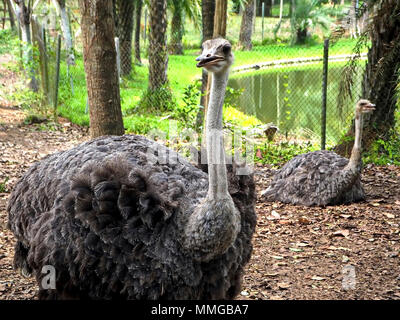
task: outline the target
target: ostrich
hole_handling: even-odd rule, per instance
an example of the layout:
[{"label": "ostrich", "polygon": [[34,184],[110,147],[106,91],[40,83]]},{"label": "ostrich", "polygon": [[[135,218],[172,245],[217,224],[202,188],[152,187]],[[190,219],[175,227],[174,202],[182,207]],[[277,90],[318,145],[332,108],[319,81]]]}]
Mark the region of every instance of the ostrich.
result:
[{"label": "ostrich", "polygon": [[361,183],[360,177],[362,164],[361,159],[362,123],[364,114],[372,112],[376,106],[367,100],[362,99],[356,104],[355,113],[355,140],[350,159],[344,158],[331,151],[320,151],[312,152],[296,156],[282,167],[275,175],[269,187],[260,194],[269,201],[280,201],[285,203],[289,203],[310,206],[316,205],[321,206],[332,205],[360,201],[365,199],[365,193]]},{"label": "ostrich", "polygon": [[[222,137],[222,109],[229,70],[233,60],[230,43],[222,38],[204,41],[202,54],[197,58],[197,66],[205,68],[212,74],[212,85],[206,124],[208,174],[191,164],[175,152],[141,136],[133,135],[100,137],[63,152],[56,153],[33,165],[15,186],[8,203],[9,225],[17,239],[13,264],[25,274],[34,273],[39,284],[39,299],[233,299],[240,290],[243,268],[250,258],[252,248],[251,239],[256,225],[255,202],[255,187],[252,175],[235,175],[238,165],[226,166]],[[42,273],[43,266],[53,266],[55,271],[55,288],[43,288],[42,282],[47,273]]]}]

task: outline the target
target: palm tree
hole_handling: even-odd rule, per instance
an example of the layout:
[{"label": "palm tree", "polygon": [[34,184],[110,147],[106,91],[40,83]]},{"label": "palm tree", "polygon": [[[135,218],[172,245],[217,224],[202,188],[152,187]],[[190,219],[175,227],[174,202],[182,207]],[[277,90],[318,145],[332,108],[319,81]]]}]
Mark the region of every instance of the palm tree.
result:
[{"label": "palm tree", "polygon": [[[363,46],[368,46],[369,48],[367,65],[364,73],[363,90],[363,97],[364,97],[376,103],[378,107],[369,120],[364,123],[363,144],[367,150],[372,142],[379,138],[385,140],[389,138],[391,130],[395,124],[396,96],[396,86],[398,79],[398,73],[400,69],[400,2],[397,0],[367,0],[369,11],[374,12],[369,27],[365,33],[360,37],[355,51],[360,51]],[[351,80],[354,75],[355,69],[353,64],[358,62],[354,59],[347,64],[345,70],[342,85],[340,91],[349,94],[352,92]],[[335,151],[345,155],[349,153],[351,141],[345,138],[336,148]],[[353,136],[354,130],[353,126],[345,136]]]},{"label": "palm tree", "polygon": [[149,49],[148,48],[149,56],[149,89],[153,91],[159,89],[168,82],[167,73],[168,64],[167,41],[166,31],[167,29],[167,0],[150,0],[150,22]]},{"label": "palm tree", "polygon": [[135,56],[135,62],[140,65],[141,65],[140,44],[140,36],[141,18],[142,12],[143,0],[136,0],[135,13],[135,36],[134,40]]},{"label": "palm tree", "polygon": [[201,28],[199,23],[201,14],[200,12],[201,8],[200,0],[169,0],[168,4],[172,12],[171,29],[171,39],[169,47],[171,54],[183,55],[183,49],[182,40],[184,33],[184,15],[188,16],[194,24],[197,29]]},{"label": "palm tree", "polygon": [[254,0],[247,0],[242,16],[242,18],[239,37],[239,47],[241,47],[243,51],[244,50],[251,50],[252,48],[252,40],[253,24],[255,16],[255,5]]},{"label": "palm tree", "polygon": [[134,15],[134,4],[135,4],[133,0],[114,0],[114,16],[116,28],[116,34],[119,38],[120,47],[121,63],[121,75],[129,75],[132,70],[132,42]]},{"label": "palm tree", "polygon": [[291,25],[294,34],[292,36],[292,43],[299,44],[304,44],[309,36],[309,30],[319,25],[325,30],[329,30],[329,27],[333,24],[333,20],[330,14],[337,13],[333,8],[329,7],[322,6],[322,0],[292,0]]}]

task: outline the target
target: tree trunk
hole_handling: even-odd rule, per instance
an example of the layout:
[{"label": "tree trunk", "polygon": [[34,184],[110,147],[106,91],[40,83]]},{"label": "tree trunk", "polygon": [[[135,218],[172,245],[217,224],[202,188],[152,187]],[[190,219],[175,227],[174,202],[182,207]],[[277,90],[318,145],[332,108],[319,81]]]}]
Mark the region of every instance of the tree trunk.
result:
[{"label": "tree trunk", "polygon": [[307,37],[308,29],[306,28],[302,29],[298,28],[296,32],[296,44],[305,44]]},{"label": "tree trunk", "polygon": [[[21,33],[22,37],[22,41],[28,45],[24,49],[24,60],[25,65],[33,63],[33,53],[31,47],[32,44],[30,22],[31,24],[31,8],[26,6],[24,0],[14,0],[18,6],[18,10],[17,17],[20,23]],[[35,76],[35,71],[33,67],[29,67],[27,71],[30,79],[29,87],[36,92],[38,91],[38,85],[37,80]]]},{"label": "tree trunk", "polygon": [[183,47],[182,43],[183,33],[183,5],[182,0],[172,0],[173,8],[173,14],[171,22],[171,30],[170,53],[172,54],[179,55],[183,55]]},{"label": "tree trunk", "polygon": [[135,24],[136,22],[135,31],[134,47],[135,49],[135,60],[137,64],[141,64],[140,45],[140,38],[141,18],[142,10],[143,0],[136,0],[135,13]]},{"label": "tree trunk", "polygon": [[277,39],[277,35],[281,26],[283,15],[283,0],[280,0],[280,7],[279,20],[273,31],[275,41]]},{"label": "tree trunk", "polygon": [[227,0],[216,0],[215,3],[214,27],[213,36],[214,37],[221,37],[225,38],[226,36],[226,31],[227,11]]},{"label": "tree trunk", "polygon": [[245,6],[245,10],[243,12],[240,30],[239,41],[239,46],[240,46],[242,50],[251,50],[252,48],[252,40],[253,25],[253,21],[255,17],[255,11],[254,0],[248,0]]},{"label": "tree trunk", "polygon": [[6,0],[7,7],[8,9],[8,13],[10,21],[10,26],[12,30],[16,30],[14,15],[11,5],[11,0]]},{"label": "tree trunk", "polygon": [[[389,138],[389,134],[395,123],[394,113],[396,108],[396,94],[397,72],[400,67],[400,3],[396,0],[383,0],[377,7],[377,11],[372,20],[371,41],[371,47],[368,53],[368,59],[364,75],[363,88],[363,97],[368,99],[378,106],[368,121],[364,121],[363,143],[364,149],[368,149],[372,143],[378,138],[385,140]],[[349,155],[354,141],[345,141],[350,139],[344,139],[344,142],[338,145],[335,149],[336,152],[343,155]],[[346,135],[347,136],[354,136],[354,124]]]},{"label": "tree trunk", "polygon": [[60,14],[61,25],[65,46],[68,53],[67,64],[68,62],[71,66],[75,64],[74,50],[70,24],[68,15],[67,13],[65,0],[53,0],[53,4],[57,9],[59,16]]},{"label": "tree trunk", "polygon": [[167,27],[167,0],[150,0],[150,24],[149,47],[149,89],[153,91],[159,89],[168,82],[167,73],[168,64],[167,41],[166,33]]},{"label": "tree trunk", "polygon": [[215,0],[202,0],[202,42],[203,42],[213,37],[214,24],[215,8]]},{"label": "tree trunk", "polygon": [[112,2],[104,0],[79,0],[82,19],[81,23],[82,33],[84,59],[90,114],[90,132],[92,137],[107,135],[122,135],[124,131],[120,100],[119,82],[116,61],[116,52],[114,40],[114,24],[112,8]]},{"label": "tree trunk", "polygon": [[[215,0],[202,0],[202,42],[212,38],[213,36],[214,27],[215,5]],[[207,97],[206,93],[208,84],[208,75],[206,71],[202,67],[202,82],[200,104],[201,106],[205,107],[206,103]],[[202,126],[204,119],[204,109],[200,109],[197,115],[196,122],[196,128],[198,129]]]},{"label": "tree trunk", "polygon": [[114,19],[118,21],[114,23],[118,26],[117,27],[116,34],[119,39],[120,46],[121,64],[121,75],[129,75],[132,70],[132,41],[134,21],[133,22],[134,14],[134,0],[115,0],[115,14]]}]

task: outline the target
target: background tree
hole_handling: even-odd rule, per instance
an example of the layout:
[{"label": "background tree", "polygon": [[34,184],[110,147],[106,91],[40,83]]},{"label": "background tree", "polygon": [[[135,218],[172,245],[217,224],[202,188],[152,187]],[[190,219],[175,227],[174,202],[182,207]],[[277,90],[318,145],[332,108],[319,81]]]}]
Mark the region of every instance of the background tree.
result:
[{"label": "background tree", "polygon": [[[202,42],[212,38],[213,37],[214,27],[215,5],[215,0],[202,0],[201,4],[202,18]],[[208,75],[205,69],[202,67],[202,81],[201,92],[200,105],[205,107],[207,98],[206,93],[208,85]],[[203,123],[204,117],[204,108],[199,110],[196,120],[196,128],[199,130]]]},{"label": "background tree", "polygon": [[239,38],[239,47],[243,50],[251,50],[252,48],[252,39],[253,27],[255,16],[255,8],[254,1],[256,0],[247,0],[242,16],[240,31]]},{"label": "background tree", "polygon": [[53,0],[53,3],[57,10],[57,12],[60,17],[61,23],[61,27],[63,35],[65,46],[68,53],[68,57],[67,62],[70,64],[74,64],[75,62],[74,50],[73,45],[73,41],[71,31],[70,23],[66,7],[66,1],[64,0]]},{"label": "background tree", "polygon": [[132,70],[132,40],[134,21],[134,12],[135,0],[114,0],[114,15],[116,30],[116,34],[119,39],[120,46],[121,66],[121,75],[129,75]]},{"label": "background tree", "polygon": [[226,31],[227,11],[227,0],[216,0],[215,3],[214,25],[213,37],[220,37],[218,36],[225,38],[226,36]]},{"label": "background tree", "polygon": [[143,3],[143,0],[136,0],[135,13],[135,36],[134,40],[135,56],[135,62],[140,65],[141,65],[140,44],[141,19]]},{"label": "background tree", "polygon": [[122,135],[124,131],[120,100],[119,82],[116,61],[116,54],[114,38],[114,26],[112,2],[107,0],[79,0],[80,7],[82,18],[81,23],[83,47],[84,59],[90,115],[90,132],[92,137],[107,135]]},{"label": "background tree", "polygon": [[16,30],[15,21],[14,15],[12,7],[11,0],[6,0],[5,3],[7,5],[9,18],[10,24],[10,26],[13,31]]},{"label": "background tree", "polygon": [[274,28],[273,31],[275,41],[277,39],[277,35],[280,29],[282,23],[283,15],[283,0],[280,0],[280,7],[279,16],[279,20],[277,24]]},{"label": "background tree", "polygon": [[167,0],[150,0],[150,19],[149,50],[149,89],[153,91],[162,88],[168,81],[167,72],[168,64],[167,41],[166,31],[167,29]]},{"label": "background tree", "polygon": [[328,30],[333,23],[333,19],[330,14],[337,15],[337,11],[330,7],[325,7],[321,5],[321,0],[292,0],[291,20],[291,26],[293,34],[292,37],[292,43],[300,44],[304,44],[309,36],[309,31],[317,25],[321,26],[324,30]]},{"label": "background tree", "polygon": [[32,46],[31,27],[32,1],[28,0],[27,5],[25,0],[13,0],[17,5],[17,18],[19,22],[21,31],[22,41],[25,43],[24,48],[24,63],[27,68],[27,72],[30,79],[29,87],[34,91],[38,91],[38,85],[33,66],[34,59],[33,58]]},{"label": "background tree", "polygon": [[[363,96],[376,104],[377,108],[369,120],[364,122],[363,144],[367,150],[376,139],[388,140],[391,132],[395,124],[396,96],[397,73],[400,67],[400,2],[396,0],[369,0],[368,3],[370,8],[376,7],[369,28],[361,37],[355,51],[359,51],[364,45],[368,45],[368,40],[371,40],[371,46],[368,52],[368,58],[364,74],[363,87]],[[344,80],[341,85],[341,91],[347,97],[351,96],[352,86],[352,79],[357,69],[354,67],[357,62],[354,58],[348,64],[345,69],[344,76]],[[344,138],[342,143],[337,146],[335,151],[343,155],[348,155],[353,142],[352,139]],[[354,124],[346,135],[346,137],[352,137],[354,134]]]},{"label": "background tree", "polygon": [[188,17],[192,21],[196,28],[199,28],[200,12],[200,0],[169,0],[168,2],[172,12],[171,27],[171,38],[169,48],[171,54],[183,55],[183,46],[182,41],[184,33],[184,16]]}]

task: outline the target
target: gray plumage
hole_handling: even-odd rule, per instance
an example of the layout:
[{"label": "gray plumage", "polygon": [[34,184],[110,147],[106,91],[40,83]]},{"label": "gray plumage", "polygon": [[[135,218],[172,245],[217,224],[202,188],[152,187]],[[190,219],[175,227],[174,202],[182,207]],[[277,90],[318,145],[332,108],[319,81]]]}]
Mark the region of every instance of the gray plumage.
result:
[{"label": "gray plumage", "polygon": [[45,275],[42,271],[43,266],[52,265],[56,272],[56,289],[52,290],[40,287],[39,298],[48,299],[233,299],[240,289],[243,268],[250,258],[252,248],[251,239],[255,229],[255,187],[252,175],[236,175],[237,165],[225,165],[225,155],[222,146],[222,106],[230,66],[233,60],[230,43],[223,39],[205,41],[202,56],[198,58],[198,66],[208,68],[213,74],[212,88],[206,123],[208,173],[193,165],[173,151],[143,137],[133,135],[102,137],[82,144],[70,150],[54,154],[33,165],[16,185],[9,199],[9,227],[17,238],[14,263],[25,274],[33,272],[40,286]]},{"label": "gray plumage", "polygon": [[[238,293],[243,267],[249,260],[252,248],[251,240],[256,220],[254,209],[255,198],[253,176],[235,176],[235,166],[228,166],[229,190],[234,202],[240,213],[240,231],[228,249],[217,240],[210,242],[208,250],[218,250],[220,245],[222,252],[209,256],[209,251],[203,252],[201,248],[190,250],[184,246],[188,221],[198,204],[205,199],[208,187],[208,178],[206,173],[191,164],[174,152],[141,136],[126,135],[121,137],[103,137],[82,144],[70,150],[54,154],[33,165],[15,186],[9,201],[9,226],[17,238],[15,258],[15,265],[35,274],[39,285],[44,275],[41,271],[44,265],[54,265],[57,275],[56,290],[39,290],[40,299],[88,298],[93,299],[125,298],[130,299],[231,299]],[[219,233],[227,221],[225,216],[216,224],[211,213],[202,226],[212,233]],[[176,161],[165,165],[154,163],[159,152]],[[202,237],[201,230],[192,230],[193,234],[188,238]],[[152,146],[156,150],[153,157],[146,151]]]},{"label": "gray plumage", "polygon": [[361,156],[362,122],[363,114],[369,113],[373,111],[375,106],[367,100],[361,99],[357,104],[355,110],[355,141],[350,159],[344,158],[331,151],[319,151],[298,155],[285,164],[274,176],[269,187],[260,194],[267,200],[309,206],[320,206],[333,205],[360,201],[365,199],[365,193],[361,183],[361,171],[362,167]]},{"label": "gray plumage", "polygon": [[270,186],[263,192],[263,196],[269,201],[277,201],[308,206],[322,206],[359,201],[365,199],[365,194],[360,179],[361,164],[355,171],[346,172],[343,170],[350,160],[342,157],[331,151],[317,151],[296,156],[282,167],[274,176]]}]

